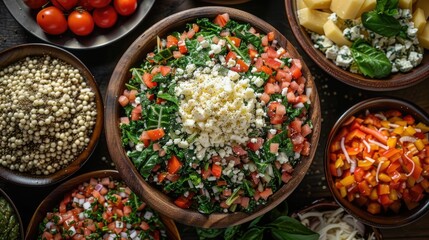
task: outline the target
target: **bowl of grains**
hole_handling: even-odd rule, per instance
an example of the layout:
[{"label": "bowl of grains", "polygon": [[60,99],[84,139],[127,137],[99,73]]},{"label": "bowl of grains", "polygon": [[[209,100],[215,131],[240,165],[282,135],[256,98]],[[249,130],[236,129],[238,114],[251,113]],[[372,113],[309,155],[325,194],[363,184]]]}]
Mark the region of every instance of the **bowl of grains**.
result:
[{"label": "bowl of grains", "polygon": [[98,141],[103,126],[103,103],[96,83],[93,76],[83,63],[70,53],[60,48],[44,44],[25,44],[9,48],[0,53],[0,132],[1,136],[0,149],[0,177],[20,185],[49,185],[68,177],[79,169],[90,156]]},{"label": "bowl of grains", "polygon": [[106,93],[105,130],[110,154],[122,177],[132,189],[157,211],[181,223],[206,228],[222,228],[247,222],[269,211],[288,197],[303,179],[313,159],[320,132],[320,105],[313,77],[298,52],[277,29],[255,16],[239,10],[225,7],[202,7],[181,12],[164,19],[141,35],[126,51],[115,68]]}]

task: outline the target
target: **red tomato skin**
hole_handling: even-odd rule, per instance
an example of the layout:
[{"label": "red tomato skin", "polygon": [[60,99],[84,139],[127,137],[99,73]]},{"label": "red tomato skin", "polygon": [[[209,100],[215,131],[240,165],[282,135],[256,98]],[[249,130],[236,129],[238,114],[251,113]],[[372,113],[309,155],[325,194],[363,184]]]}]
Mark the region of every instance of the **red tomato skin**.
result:
[{"label": "red tomato skin", "polygon": [[42,7],[43,6],[48,3],[48,0],[24,0],[24,2],[29,8],[34,9],[38,9]]},{"label": "red tomato skin", "polygon": [[67,29],[67,21],[61,10],[54,6],[50,6],[50,7],[45,8],[38,12],[36,19],[36,20],[38,24],[42,29],[45,32],[52,35],[58,35],[64,33]]},{"label": "red tomato skin", "polygon": [[114,0],[114,6],[118,14],[122,15],[123,16],[128,16],[132,14],[136,11],[137,7],[137,0]]},{"label": "red tomato skin", "polygon": [[89,12],[85,11],[75,10],[69,15],[68,20],[68,26],[71,31],[75,34],[79,36],[84,36],[88,35],[93,31],[94,27],[94,21],[91,14]]},{"label": "red tomato skin", "polygon": [[103,8],[98,8],[94,9],[93,13],[92,13],[95,24],[96,25],[101,28],[108,28],[112,27],[116,23],[118,16],[113,6],[107,5],[109,6],[107,6]]},{"label": "red tomato skin", "polygon": [[59,9],[64,12],[64,11],[68,11],[77,6],[78,0],[51,0],[51,3]]},{"label": "red tomato skin", "polygon": [[105,7],[110,4],[111,0],[88,0],[89,3],[92,7],[97,8],[101,8]]},{"label": "red tomato skin", "polygon": [[89,0],[78,0],[78,6],[82,7],[86,10],[88,11],[92,11],[94,8],[89,2]]}]

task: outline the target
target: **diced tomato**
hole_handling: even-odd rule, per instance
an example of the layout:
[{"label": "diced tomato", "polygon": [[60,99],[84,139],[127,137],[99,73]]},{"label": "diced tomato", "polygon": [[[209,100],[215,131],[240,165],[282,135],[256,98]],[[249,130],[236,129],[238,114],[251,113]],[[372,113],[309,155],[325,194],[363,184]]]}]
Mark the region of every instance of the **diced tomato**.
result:
[{"label": "diced tomato", "polygon": [[168,48],[172,46],[177,46],[178,42],[178,40],[175,36],[171,35],[168,35],[166,39],[167,41],[167,46]]},{"label": "diced tomato", "polygon": [[122,95],[120,97],[119,95],[118,101],[121,106],[124,107],[127,105],[128,105],[129,101],[129,100],[126,96]]},{"label": "diced tomato", "polygon": [[275,38],[275,33],[274,32],[271,32],[267,33],[267,35],[268,41],[272,42]]},{"label": "diced tomato", "polygon": [[146,131],[147,135],[148,136],[150,140],[155,141],[156,141],[162,138],[165,134],[164,130],[162,129],[164,128],[157,128],[159,129],[148,130]]},{"label": "diced tomato", "polygon": [[261,39],[262,46],[268,46],[269,44],[268,37],[267,36],[263,36]]},{"label": "diced tomato", "polygon": [[250,49],[250,47],[248,51],[249,55],[249,56],[252,60],[258,56],[258,51],[255,49]]},{"label": "diced tomato", "polygon": [[276,70],[280,68],[282,64],[282,62],[280,62],[280,61],[273,58],[268,58],[264,59],[264,61],[266,65],[274,70]]},{"label": "diced tomato", "polygon": [[297,79],[302,76],[302,74],[301,69],[296,66],[297,65],[292,65],[290,69],[290,71],[292,75],[293,78],[296,79]]},{"label": "diced tomato", "polygon": [[310,134],[311,134],[312,130],[309,124],[305,124],[305,125],[301,127],[301,133],[303,137],[305,137]]},{"label": "diced tomato", "polygon": [[141,118],[142,106],[140,105],[138,105],[132,109],[131,114],[131,120],[134,121],[139,120]]},{"label": "diced tomato", "polygon": [[276,73],[275,79],[278,81],[283,82],[283,81],[290,82],[292,80],[292,76],[291,73],[282,69],[278,69]]},{"label": "diced tomato", "polygon": [[222,166],[219,164],[212,164],[211,172],[213,176],[217,177],[215,178],[220,178],[220,177],[222,173]]},{"label": "diced tomato", "polygon": [[184,54],[188,52],[188,49],[187,49],[185,41],[181,40],[178,42],[179,53],[180,52],[182,54]]},{"label": "diced tomato", "polygon": [[261,94],[263,95],[260,96],[260,100],[266,104],[270,101],[270,96],[266,93],[265,92]]},{"label": "diced tomato", "polygon": [[264,142],[264,139],[259,137],[260,138],[256,138],[256,141],[252,141],[252,139],[247,143],[247,147],[253,151],[255,151],[259,150],[262,146]]},{"label": "diced tomato", "polygon": [[160,66],[161,75],[164,76],[168,75],[171,71],[171,67],[169,66]]},{"label": "diced tomato", "polygon": [[267,200],[269,196],[271,196],[273,193],[271,188],[266,188],[265,190],[259,193],[260,197],[261,197],[265,200]]},{"label": "diced tomato", "polygon": [[271,143],[269,147],[270,148],[270,152],[274,154],[277,154],[279,149],[279,143]]},{"label": "diced tomato", "polygon": [[292,174],[291,176],[288,172],[284,171],[286,172],[282,172],[282,174],[281,178],[284,183],[288,183],[292,178]]},{"label": "diced tomato", "polygon": [[292,64],[297,67],[297,68],[301,70],[302,69],[302,65],[301,60],[297,59],[292,59]]},{"label": "diced tomato", "polygon": [[167,169],[170,174],[174,174],[178,172],[181,168],[183,164],[180,161],[176,156],[172,155],[170,159],[168,160],[168,164]]},{"label": "diced tomato", "polygon": [[229,52],[228,53],[226,57],[225,56],[225,61],[228,62],[229,62],[230,59],[234,59],[233,60],[237,59],[237,55],[232,51],[231,51]]},{"label": "diced tomato", "polygon": [[187,33],[187,37],[188,39],[192,39],[194,37],[195,33],[194,29],[190,29]]},{"label": "diced tomato", "polygon": [[261,71],[265,73],[270,76],[273,74],[273,70],[271,68],[264,65],[263,65],[258,69]]},{"label": "diced tomato", "polygon": [[157,82],[154,82],[152,81],[153,77],[150,73],[146,73],[146,71],[143,75],[143,81],[147,87],[151,89],[152,88],[156,87],[157,86]]},{"label": "diced tomato", "polygon": [[242,147],[238,145],[234,145],[233,147],[232,145],[232,149],[235,154],[239,156],[247,155],[247,151],[242,148]]},{"label": "diced tomato", "polygon": [[120,120],[121,124],[129,124],[130,123],[130,119],[127,117],[121,117]]},{"label": "diced tomato", "polygon": [[241,43],[241,39],[237,37],[232,36],[228,38],[233,42],[236,47],[239,47]]},{"label": "diced tomato", "polygon": [[181,196],[177,198],[174,202],[178,207],[186,209],[190,207],[191,205],[191,201],[187,198],[183,196]]},{"label": "diced tomato", "polygon": [[150,228],[150,226],[147,222],[143,221],[142,221],[140,225],[140,228],[145,231],[149,230]]},{"label": "diced tomato", "polygon": [[272,83],[266,83],[264,87],[264,93],[271,95],[271,94],[275,94],[276,92],[275,85]]},{"label": "diced tomato", "polygon": [[213,21],[215,24],[221,26],[219,27],[224,27],[229,20],[229,15],[227,14],[220,14],[222,15],[217,15]]}]

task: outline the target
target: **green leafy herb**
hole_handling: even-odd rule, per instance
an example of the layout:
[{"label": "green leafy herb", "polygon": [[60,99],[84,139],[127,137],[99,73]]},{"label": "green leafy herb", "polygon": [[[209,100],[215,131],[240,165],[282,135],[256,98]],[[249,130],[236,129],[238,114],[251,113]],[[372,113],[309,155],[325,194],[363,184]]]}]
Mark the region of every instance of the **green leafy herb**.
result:
[{"label": "green leafy herb", "polygon": [[155,129],[163,127],[168,127],[168,126],[170,122],[170,116],[169,114],[171,113],[168,108],[168,107],[161,105],[157,104],[159,105],[151,105],[148,110],[148,114],[146,122],[147,124],[147,129]]},{"label": "green leafy herb", "polygon": [[398,10],[397,11],[398,7],[399,0],[377,0],[376,8],[376,12],[379,13],[384,13],[391,16],[397,14]]},{"label": "green leafy herb", "polygon": [[367,12],[362,14],[362,22],[364,26],[366,28],[383,36],[390,37],[398,35],[401,31],[402,27],[399,21],[392,16],[385,14],[380,14],[374,11],[370,11],[372,12]]},{"label": "green leafy herb", "polygon": [[382,78],[387,76],[391,73],[392,69],[392,64],[383,52],[374,48],[363,40],[358,40],[352,44],[351,50],[353,57],[358,66],[360,71],[366,76],[373,78]]}]

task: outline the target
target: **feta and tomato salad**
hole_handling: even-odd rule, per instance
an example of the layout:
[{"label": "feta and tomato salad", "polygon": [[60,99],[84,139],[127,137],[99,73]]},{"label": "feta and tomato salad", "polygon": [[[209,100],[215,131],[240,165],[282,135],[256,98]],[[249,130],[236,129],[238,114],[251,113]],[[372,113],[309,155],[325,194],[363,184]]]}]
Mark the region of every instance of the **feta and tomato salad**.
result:
[{"label": "feta and tomato salad", "polygon": [[64,196],[58,207],[47,213],[43,221],[39,226],[40,234],[37,239],[45,240],[60,239],[103,239],[108,240],[121,239],[132,239],[136,240],[151,239],[167,239],[165,227],[156,213],[152,210],[134,193],[126,186],[124,182],[107,177],[98,179],[92,178],[88,181],[81,184],[66,194]]},{"label": "feta and tomato salad", "polygon": [[340,192],[342,197],[364,208],[372,214],[380,214],[388,212],[398,213],[402,209],[412,209],[419,205],[422,200],[426,198],[429,191],[429,127],[423,123],[418,121],[412,116],[396,110],[391,110],[382,112],[370,113],[349,118],[337,133],[329,147],[329,168],[335,182],[335,186]]},{"label": "feta and tomato salad", "polygon": [[308,117],[312,89],[306,87],[307,79],[302,75],[300,59],[293,58],[284,48],[278,45],[274,31],[264,35],[248,24],[231,20],[228,14],[220,14],[212,20],[202,18],[187,24],[183,32],[173,32],[159,39],[153,52],[148,53],[140,67],[131,69],[132,76],[118,100],[123,109],[123,116],[120,120],[123,146],[128,150],[127,154],[145,180],[156,186],[171,197],[175,204],[182,208],[191,208],[205,214],[216,212],[252,211],[259,205],[265,204],[270,196],[291,179],[294,167],[302,157],[310,155],[309,137],[312,131],[312,123]]}]

